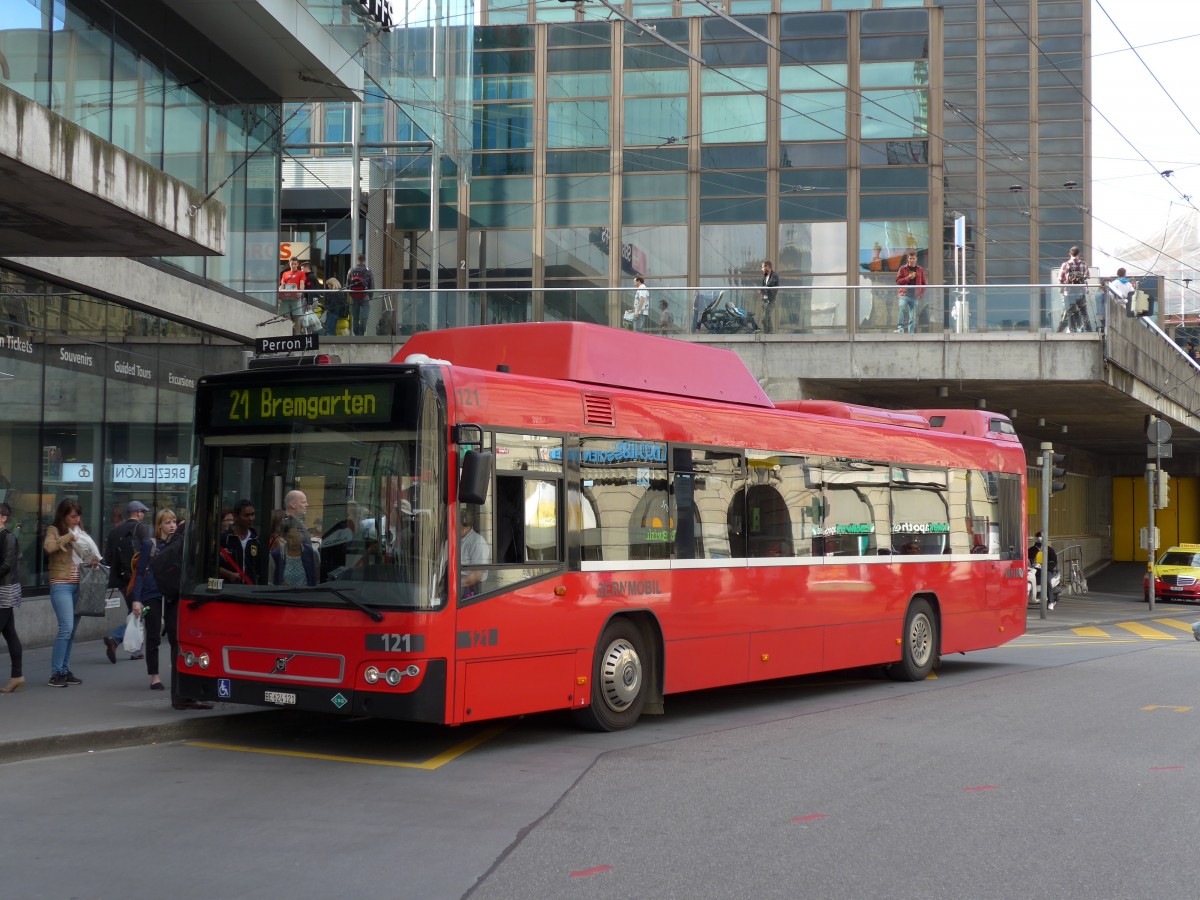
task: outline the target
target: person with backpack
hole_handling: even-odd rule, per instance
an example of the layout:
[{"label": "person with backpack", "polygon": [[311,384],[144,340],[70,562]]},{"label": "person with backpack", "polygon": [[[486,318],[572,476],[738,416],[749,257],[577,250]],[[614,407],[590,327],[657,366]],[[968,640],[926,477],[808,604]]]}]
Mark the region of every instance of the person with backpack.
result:
[{"label": "person with backpack", "polygon": [[[127,614],[132,611],[133,589],[137,566],[135,558],[143,545],[152,535],[144,520],[149,508],[139,501],[133,500],[126,507],[126,520],[110,532],[106,541],[104,558],[109,561],[110,568],[108,588],[118,588],[125,602]],[[109,635],[104,638],[107,658],[114,665],[117,661],[116,650],[123,643],[126,627],[124,621]],[[141,659],[144,654],[138,653],[129,657],[134,660]]]},{"label": "person with backpack", "polygon": [[1068,258],[1061,266],[1059,272],[1059,282],[1062,286],[1062,295],[1064,310],[1057,332],[1080,332],[1093,330],[1087,312],[1087,295],[1085,286],[1087,282],[1087,268],[1078,246],[1072,246]]},{"label": "person with backpack", "polygon": [[349,295],[353,333],[357,336],[365,336],[370,310],[370,293],[373,289],[373,276],[366,264],[366,255],[360,254],[357,258],[357,264],[348,271],[346,281],[346,287]]},{"label": "person with backpack", "polygon": [[132,602],[132,611],[134,615],[143,617],[146,633],[144,652],[151,690],[165,690],[159,672],[159,650],[163,620],[164,595],[158,585],[151,567],[153,560],[176,532],[177,516],[171,509],[162,509],[156,516],[154,536],[143,543],[139,550]]}]

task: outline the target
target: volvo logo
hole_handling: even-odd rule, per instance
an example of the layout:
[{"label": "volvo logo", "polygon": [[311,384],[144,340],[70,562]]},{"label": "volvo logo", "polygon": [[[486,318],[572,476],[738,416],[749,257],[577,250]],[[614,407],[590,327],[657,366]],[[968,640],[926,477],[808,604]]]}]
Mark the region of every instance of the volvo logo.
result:
[{"label": "volvo logo", "polygon": [[285,672],[288,664],[296,655],[295,653],[290,655],[276,658],[273,671],[276,674]]}]

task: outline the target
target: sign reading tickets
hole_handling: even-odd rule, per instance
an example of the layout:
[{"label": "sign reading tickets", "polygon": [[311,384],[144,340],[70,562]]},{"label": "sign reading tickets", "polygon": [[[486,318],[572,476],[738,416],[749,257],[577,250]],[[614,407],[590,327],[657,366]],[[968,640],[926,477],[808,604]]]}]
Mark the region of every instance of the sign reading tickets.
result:
[{"label": "sign reading tickets", "polygon": [[390,422],[392,413],[393,385],[285,385],[232,388],[213,392],[210,423],[219,427],[268,427],[285,428],[292,425],[313,424],[384,424]]}]

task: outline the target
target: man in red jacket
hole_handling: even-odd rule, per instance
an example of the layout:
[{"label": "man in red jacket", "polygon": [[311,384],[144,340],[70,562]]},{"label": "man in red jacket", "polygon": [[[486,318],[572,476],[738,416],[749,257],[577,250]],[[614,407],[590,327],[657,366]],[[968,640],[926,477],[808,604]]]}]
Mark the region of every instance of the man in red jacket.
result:
[{"label": "man in red jacket", "polygon": [[899,305],[897,333],[915,333],[918,304],[925,294],[926,274],[924,270],[917,262],[917,252],[909,251],[905,265],[901,266],[897,274],[896,281],[899,286]]}]

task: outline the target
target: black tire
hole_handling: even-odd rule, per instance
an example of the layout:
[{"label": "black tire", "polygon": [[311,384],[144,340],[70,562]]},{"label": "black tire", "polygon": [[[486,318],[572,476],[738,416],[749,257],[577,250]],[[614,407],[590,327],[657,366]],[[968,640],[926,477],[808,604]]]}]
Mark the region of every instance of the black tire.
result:
[{"label": "black tire", "polygon": [[578,724],[588,730],[609,732],[627,729],[636,723],[645,706],[648,684],[648,658],[645,652],[642,636],[637,627],[628,619],[618,618],[608,624],[597,643],[592,672],[590,706],[575,711]]},{"label": "black tire", "polygon": [[919,598],[910,604],[905,620],[901,644],[901,661],[889,666],[885,670],[890,678],[897,681],[918,681],[927,678],[936,665],[938,654],[937,650],[938,644],[937,624],[928,601]]}]

